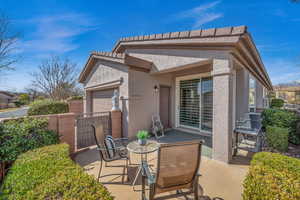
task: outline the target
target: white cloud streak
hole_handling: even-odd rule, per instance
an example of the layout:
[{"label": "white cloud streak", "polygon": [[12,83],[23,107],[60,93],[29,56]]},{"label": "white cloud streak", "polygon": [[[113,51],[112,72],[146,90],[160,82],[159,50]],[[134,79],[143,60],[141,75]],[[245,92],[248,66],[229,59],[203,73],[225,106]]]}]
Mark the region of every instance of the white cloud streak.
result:
[{"label": "white cloud streak", "polygon": [[215,8],[221,1],[215,1],[213,2],[201,5],[191,9],[183,11],[177,14],[176,17],[178,19],[185,19],[190,18],[194,20],[193,28],[198,28],[205,24],[216,20],[223,17],[224,16],[223,13],[215,12],[211,12],[211,10]]},{"label": "white cloud streak", "polygon": [[26,25],[34,27],[33,31],[30,35],[30,39],[25,40],[21,42],[20,46],[23,52],[29,53],[50,54],[58,54],[68,52],[79,48],[79,45],[75,43],[76,36],[81,35],[93,30],[97,29],[97,26],[93,19],[84,14],[68,13],[63,14],[48,16],[42,16],[31,19],[20,21]]},{"label": "white cloud streak", "polygon": [[295,81],[300,81],[300,66],[299,62],[285,59],[273,59],[266,62],[265,61],[265,66],[266,66],[271,79],[273,84],[286,83],[292,82]]}]

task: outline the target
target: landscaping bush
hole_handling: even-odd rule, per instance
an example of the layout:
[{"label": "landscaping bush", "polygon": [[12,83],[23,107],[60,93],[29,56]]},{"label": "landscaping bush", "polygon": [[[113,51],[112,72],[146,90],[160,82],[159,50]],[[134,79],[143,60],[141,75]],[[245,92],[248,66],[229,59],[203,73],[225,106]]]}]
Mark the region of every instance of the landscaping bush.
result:
[{"label": "landscaping bush", "polygon": [[52,100],[46,99],[48,100],[38,100],[31,103],[29,107],[28,114],[29,116],[36,115],[42,115],[53,114],[66,113],[69,111],[68,106],[69,105],[65,102]]},{"label": "landscaping bush", "polygon": [[269,146],[277,150],[282,152],[286,152],[288,149],[288,138],[289,130],[286,128],[282,128],[274,126],[267,126],[266,131],[266,135],[267,141]]},{"label": "landscaping bush", "polygon": [[275,98],[271,100],[271,104],[270,107],[273,108],[282,108],[284,104],[284,100]]},{"label": "landscaping bush", "polygon": [[47,145],[59,143],[59,139],[57,133],[54,132],[47,129],[48,127],[48,123],[46,119],[36,119],[27,117],[22,119],[8,121],[4,123],[0,124],[0,162],[9,161],[13,161],[22,153],[32,149]]},{"label": "landscaping bush", "polygon": [[8,173],[1,188],[2,194],[0,192],[0,198],[11,200],[32,199],[83,199],[112,200],[113,198],[104,186],[103,186],[92,177],[85,173],[82,168],[74,163],[69,157],[69,148],[67,144],[60,144],[58,145],[51,145],[30,151],[19,156]]},{"label": "landscaping bush", "polygon": [[265,109],[262,114],[263,121],[262,122],[264,129],[268,126],[274,126],[283,128],[287,128],[289,131],[289,141],[294,144],[300,144],[300,130],[297,130],[297,124],[300,120],[298,116],[293,112],[285,110],[277,109]]},{"label": "landscaping bush", "polygon": [[68,100],[83,100],[83,96],[72,96],[67,99]]},{"label": "landscaping bush", "polygon": [[243,200],[300,200],[300,160],[295,158],[288,157],[277,153],[262,152],[254,155],[249,171],[243,185],[244,187],[243,196]]}]

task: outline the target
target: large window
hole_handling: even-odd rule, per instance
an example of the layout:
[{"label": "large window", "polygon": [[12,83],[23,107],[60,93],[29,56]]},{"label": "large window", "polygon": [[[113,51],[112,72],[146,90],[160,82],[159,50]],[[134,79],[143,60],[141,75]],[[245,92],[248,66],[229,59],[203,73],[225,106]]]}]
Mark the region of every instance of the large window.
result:
[{"label": "large window", "polygon": [[211,131],[212,129],[212,120],[213,102],[213,82],[212,78],[203,78],[201,82],[201,128],[202,130]]},{"label": "large window", "polygon": [[255,88],[256,90],[255,79],[251,77],[249,79],[249,111],[251,112],[255,112],[256,105],[256,101],[255,97],[256,99]]},{"label": "large window", "polygon": [[184,80],[179,80],[179,119],[178,121],[180,126],[184,126],[198,129],[211,132],[212,130],[212,123],[213,101],[213,83],[212,78],[199,78]]}]

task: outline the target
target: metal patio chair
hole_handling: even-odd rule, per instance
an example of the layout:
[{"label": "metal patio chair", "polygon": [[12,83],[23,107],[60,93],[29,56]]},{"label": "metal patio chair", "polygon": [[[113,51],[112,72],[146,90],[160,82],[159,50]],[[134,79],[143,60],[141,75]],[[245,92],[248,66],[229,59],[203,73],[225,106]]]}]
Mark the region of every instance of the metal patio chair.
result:
[{"label": "metal patio chair", "polygon": [[152,132],[155,136],[156,139],[158,139],[162,137],[164,137],[164,128],[159,115],[153,115],[152,118]]},{"label": "metal patio chair", "polygon": [[[155,174],[152,174],[149,169],[145,170],[148,178],[148,183],[150,188],[149,195],[149,200],[155,200],[178,197],[183,196],[190,194],[194,194],[194,199],[198,200],[198,180],[199,176],[198,172],[200,163],[202,141],[195,141],[183,142],[168,144],[162,144],[159,149],[158,152],[157,169]],[[164,193],[170,191],[176,191],[176,194],[166,195],[158,197],[154,197],[158,194]],[[182,189],[186,189],[188,191],[183,192]]]},{"label": "metal patio chair", "polygon": [[260,152],[263,145],[264,139],[264,134],[262,130],[262,122],[261,115],[258,113],[246,113],[244,118],[240,120],[237,120],[236,125],[236,127],[234,131],[235,133],[234,155],[236,155],[239,148],[240,149],[245,150],[251,152]]},{"label": "metal patio chair", "polygon": [[[103,168],[103,162],[105,162],[105,166],[107,167],[107,163],[118,160],[125,160],[125,163],[124,168],[126,168],[126,172],[128,176],[128,162],[130,162],[129,156],[126,147],[125,143],[129,139],[125,138],[121,138],[115,139],[111,136],[109,135],[105,136],[103,131],[101,128],[101,126],[96,128],[94,125],[91,125],[96,145],[97,145],[97,149],[99,153],[100,157],[100,166],[97,179],[99,181],[100,178],[112,175],[116,175],[115,174],[105,175],[101,176],[102,166]],[[126,175],[124,171],[122,176]],[[123,183],[123,178],[122,180]]]}]

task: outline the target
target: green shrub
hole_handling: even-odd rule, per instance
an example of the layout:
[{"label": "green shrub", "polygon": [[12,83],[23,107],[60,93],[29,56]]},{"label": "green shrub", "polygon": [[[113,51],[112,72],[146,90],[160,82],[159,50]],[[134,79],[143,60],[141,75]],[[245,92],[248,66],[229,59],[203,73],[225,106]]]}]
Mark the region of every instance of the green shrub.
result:
[{"label": "green shrub", "polygon": [[82,168],[74,163],[69,157],[69,146],[66,144],[60,144],[58,145],[52,145],[29,151],[19,156],[8,173],[1,188],[2,196],[0,191],[0,199],[14,200],[33,199],[83,199],[112,200],[113,198],[104,186],[99,183],[89,175],[84,172]]},{"label": "green shrub", "polygon": [[30,96],[27,94],[20,94],[18,98],[18,102],[22,105],[24,105],[29,104],[30,100]]},{"label": "green shrub", "polygon": [[83,96],[72,96],[67,99],[69,100],[83,100]]},{"label": "green shrub", "polygon": [[243,200],[300,200],[300,160],[279,154],[266,152],[262,152],[254,155],[249,171],[244,182]]},{"label": "green shrub", "polygon": [[288,138],[289,130],[286,128],[282,128],[274,126],[267,126],[266,131],[266,135],[267,141],[270,147],[282,152],[286,152],[288,149]]},{"label": "green shrub", "polygon": [[29,116],[36,115],[43,115],[52,114],[67,113],[69,109],[68,108],[68,104],[65,102],[52,100],[46,99],[48,100],[38,100],[31,103],[29,107],[28,114]]},{"label": "green shrub", "polygon": [[22,119],[8,121],[4,123],[0,124],[0,161],[13,161],[22,153],[32,149],[47,145],[54,144],[58,143],[59,139],[57,133],[54,132],[47,129],[48,127],[48,123],[46,119],[36,119],[27,117]]},{"label": "green shrub", "polygon": [[297,123],[299,123],[299,117],[293,112],[285,110],[277,109],[265,109],[262,114],[263,121],[262,122],[264,129],[268,126],[273,126],[290,129],[289,130],[289,141],[294,144],[300,144],[300,134],[298,129],[297,131]]},{"label": "green shrub", "polygon": [[270,107],[273,108],[282,108],[284,104],[284,100],[275,98],[271,100],[271,104]]}]

